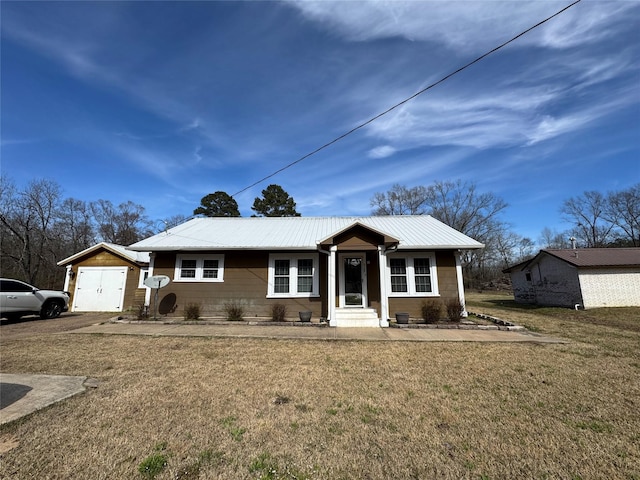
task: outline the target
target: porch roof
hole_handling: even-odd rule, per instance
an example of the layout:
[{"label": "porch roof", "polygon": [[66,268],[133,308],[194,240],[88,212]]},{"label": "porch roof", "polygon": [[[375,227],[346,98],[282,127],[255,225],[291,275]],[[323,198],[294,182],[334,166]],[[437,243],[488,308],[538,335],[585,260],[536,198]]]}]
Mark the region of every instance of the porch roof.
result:
[{"label": "porch roof", "polygon": [[213,217],[195,218],[168,230],[131,245],[130,250],[147,252],[160,251],[193,251],[247,249],[252,250],[316,250],[320,243],[356,225],[361,225],[382,235],[387,239],[398,242],[398,249],[475,249],[484,248],[482,244],[428,215],[414,216],[331,217]]}]

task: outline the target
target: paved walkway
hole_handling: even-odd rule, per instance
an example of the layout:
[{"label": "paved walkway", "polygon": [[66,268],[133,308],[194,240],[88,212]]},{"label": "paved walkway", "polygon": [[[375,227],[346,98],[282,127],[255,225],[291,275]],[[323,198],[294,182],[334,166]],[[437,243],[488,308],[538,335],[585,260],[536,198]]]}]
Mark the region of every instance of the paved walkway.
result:
[{"label": "paved walkway", "polygon": [[0,424],[7,423],[77,394],[85,391],[85,382],[88,377],[80,376],[71,376],[12,374],[0,373]]},{"label": "paved walkway", "polygon": [[337,328],[308,325],[293,325],[287,326],[246,324],[242,323],[208,324],[182,324],[146,322],[116,322],[93,325],[75,330],[67,333],[82,334],[143,335],[152,336],[217,337],[296,339],[333,340],[388,341],[453,342],[524,342],[547,343],[565,343],[565,340],[554,338],[523,330],[514,331],[496,330],[484,330],[408,328]]}]

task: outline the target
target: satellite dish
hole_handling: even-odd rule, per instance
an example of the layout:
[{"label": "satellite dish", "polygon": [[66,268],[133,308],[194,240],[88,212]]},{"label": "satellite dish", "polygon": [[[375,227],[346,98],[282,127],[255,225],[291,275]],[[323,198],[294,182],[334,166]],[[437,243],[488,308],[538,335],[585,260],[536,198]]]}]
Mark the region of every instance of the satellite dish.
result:
[{"label": "satellite dish", "polygon": [[148,287],[157,289],[162,288],[166,286],[170,283],[170,278],[165,275],[156,275],[147,277],[144,281],[144,284]]},{"label": "satellite dish", "polygon": [[147,277],[144,281],[145,286],[156,289],[155,293],[154,312],[154,320],[158,319],[157,318],[158,298],[158,293],[159,289],[164,287],[168,285],[170,281],[169,277],[165,275],[156,275]]}]

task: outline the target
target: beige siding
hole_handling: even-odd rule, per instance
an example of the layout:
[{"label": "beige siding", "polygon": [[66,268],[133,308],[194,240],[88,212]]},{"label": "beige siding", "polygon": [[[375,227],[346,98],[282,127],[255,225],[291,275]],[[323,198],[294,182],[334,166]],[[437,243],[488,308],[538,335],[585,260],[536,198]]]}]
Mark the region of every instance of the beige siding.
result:
[{"label": "beige siding", "polygon": [[[311,310],[314,318],[326,317],[328,313],[327,296],[327,255],[319,254],[319,276],[320,298],[267,298],[268,284],[268,266],[269,252],[251,251],[230,251],[224,253],[224,282],[174,282],[176,252],[157,252],[154,264],[154,275],[167,275],[172,281],[168,286],[160,290],[159,312],[164,315],[182,316],[185,306],[191,303],[200,304],[202,317],[225,317],[225,305],[231,302],[237,302],[243,306],[246,318],[271,316],[271,306],[277,303],[286,305],[289,318],[296,318],[299,311]],[[453,251],[437,251],[436,258],[440,297],[444,304],[447,300],[458,298],[455,258]],[[360,238],[359,247],[366,248],[367,272],[367,290],[369,305],[379,313],[381,304],[378,253]],[[422,301],[434,297],[416,297],[412,298],[389,298],[391,316],[397,311],[409,311],[413,317],[420,317]],[[348,245],[354,246],[353,236]],[[339,292],[338,284],[335,292]]]},{"label": "beige siding", "polygon": [[607,307],[636,306],[640,306],[640,272],[635,272],[628,269],[599,269],[595,270],[584,270],[579,273],[579,278],[584,304],[584,308]]},{"label": "beige siding", "polygon": [[326,261],[320,256],[320,298],[298,298],[280,299],[266,298],[268,290],[268,252],[234,251],[224,253],[224,273],[223,282],[174,282],[176,253],[157,253],[154,265],[154,275],[167,275],[171,280],[170,284],[160,291],[161,299],[159,313],[168,315],[182,316],[186,305],[193,303],[200,305],[202,317],[226,317],[225,304],[236,303],[243,306],[245,318],[270,317],[272,305],[278,303],[286,305],[289,317],[297,317],[299,311],[312,311],[315,319],[326,315],[326,304],[320,299],[326,297]]},{"label": "beige siding", "polygon": [[[123,310],[134,310],[144,304],[145,288],[138,288],[140,273],[140,266],[134,262],[129,261],[106,250],[101,250],[84,258],[78,260],[72,264],[72,270],[77,273],[79,267],[128,267],[123,306]],[[70,305],[74,304],[73,300],[76,284],[76,279],[75,277],[69,281],[69,291],[71,295]]]},{"label": "beige siding", "polygon": [[389,297],[389,313],[392,319],[397,312],[407,312],[413,318],[422,318],[421,308],[425,301],[440,301],[443,307],[442,314],[446,318],[446,303],[451,300],[455,300],[459,298],[454,251],[436,251],[436,262],[438,281],[439,297]]}]

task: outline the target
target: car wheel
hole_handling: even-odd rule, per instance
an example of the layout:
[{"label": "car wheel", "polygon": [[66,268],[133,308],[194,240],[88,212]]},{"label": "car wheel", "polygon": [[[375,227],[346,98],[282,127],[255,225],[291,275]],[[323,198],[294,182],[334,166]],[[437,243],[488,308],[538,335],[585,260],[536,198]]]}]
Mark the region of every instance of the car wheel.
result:
[{"label": "car wheel", "polygon": [[52,300],[48,301],[44,304],[40,313],[40,319],[46,319],[57,318],[61,314],[62,310],[62,304],[57,301]]}]

